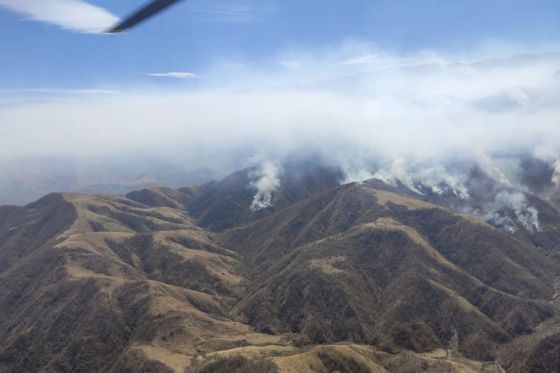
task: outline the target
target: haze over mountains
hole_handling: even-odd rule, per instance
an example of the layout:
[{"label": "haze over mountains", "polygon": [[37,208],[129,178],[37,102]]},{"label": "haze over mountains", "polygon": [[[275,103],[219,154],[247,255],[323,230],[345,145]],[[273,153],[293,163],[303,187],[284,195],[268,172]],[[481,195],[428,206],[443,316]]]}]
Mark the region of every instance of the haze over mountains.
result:
[{"label": "haze over mountains", "polygon": [[197,166],[193,159],[186,161],[171,161],[149,156],[139,157],[122,157],[118,159],[68,159],[64,157],[25,158],[0,161],[0,168],[3,172],[0,176],[0,183],[2,190],[0,197],[0,204],[14,204],[23,205],[54,191],[68,191],[112,194],[125,193],[146,187],[163,185],[177,187],[192,183],[200,183],[220,177],[227,173],[228,161],[217,156],[216,162],[221,159],[221,163],[204,162],[204,167]]},{"label": "haze over mountains", "polygon": [[559,370],[560,307],[558,300],[560,269],[560,212],[554,202],[553,170],[543,161],[539,175],[524,175],[533,192],[516,188],[477,166],[471,169],[469,179],[460,184],[441,180],[437,183],[374,178],[361,183],[344,183],[345,171],[314,159],[292,161],[238,171],[219,181],[177,189],[149,188],[122,195],[52,194],[24,207],[0,207],[0,371],[233,372],[415,372],[419,371],[494,372],[551,372]]},{"label": "haze over mountains", "polygon": [[60,191],[122,192],[150,185],[179,186],[223,177],[234,170],[267,162],[278,164],[288,158],[316,156],[344,171],[348,180],[361,181],[372,177],[379,172],[411,174],[436,169],[463,180],[474,165],[497,168],[515,180],[520,163],[534,159],[555,168],[560,158],[559,137],[559,54],[554,52],[522,53],[522,48],[492,47],[493,55],[483,50],[457,55],[424,51],[411,54],[384,51],[366,44],[348,42],[327,50],[283,51],[272,60],[259,63],[216,63],[200,73],[197,79],[168,88],[104,87],[86,91],[0,91],[0,128],[5,141],[0,151],[0,202],[7,204],[30,202],[46,193]]}]

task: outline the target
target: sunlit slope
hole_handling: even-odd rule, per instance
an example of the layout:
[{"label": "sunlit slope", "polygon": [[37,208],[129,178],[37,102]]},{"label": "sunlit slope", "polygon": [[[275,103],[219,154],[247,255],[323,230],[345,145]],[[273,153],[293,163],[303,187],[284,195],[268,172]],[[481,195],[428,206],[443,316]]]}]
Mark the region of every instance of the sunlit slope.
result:
[{"label": "sunlit slope", "polygon": [[[228,306],[235,298],[241,282],[239,255],[213,244],[212,235],[196,228],[182,211],[165,207],[153,208],[122,197],[105,197],[66,194],[49,196],[31,206],[6,210],[2,217],[4,227],[0,255],[4,264],[0,284],[1,349],[0,366],[2,371],[119,371],[130,365],[153,366],[156,372],[171,368],[183,369],[194,355],[226,340],[231,344],[251,336],[251,329],[227,318]],[[59,220],[65,223],[53,226]]]}]

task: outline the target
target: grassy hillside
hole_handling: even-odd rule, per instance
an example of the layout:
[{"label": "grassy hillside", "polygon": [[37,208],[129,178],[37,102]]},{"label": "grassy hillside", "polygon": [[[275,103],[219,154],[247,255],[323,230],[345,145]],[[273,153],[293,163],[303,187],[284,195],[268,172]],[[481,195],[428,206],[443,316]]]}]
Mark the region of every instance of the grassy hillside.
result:
[{"label": "grassy hillside", "polygon": [[273,207],[256,212],[249,209],[254,191],[247,187],[249,169],[218,182],[177,190],[165,188],[146,189],[123,196],[102,196],[78,194],[52,194],[27,207],[0,207],[0,372],[385,372],[494,372],[504,368],[512,372],[557,370],[559,266],[556,233],[560,216],[554,206],[544,206],[543,229],[538,235],[508,233],[471,216],[458,213],[381,183],[338,185],[338,174],[322,169],[297,173],[284,180]]}]

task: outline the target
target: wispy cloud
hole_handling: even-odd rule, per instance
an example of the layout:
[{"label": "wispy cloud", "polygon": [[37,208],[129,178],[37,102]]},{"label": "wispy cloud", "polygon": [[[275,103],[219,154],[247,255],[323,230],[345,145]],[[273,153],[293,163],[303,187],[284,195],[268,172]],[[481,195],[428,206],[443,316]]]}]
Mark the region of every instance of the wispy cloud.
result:
[{"label": "wispy cloud", "polygon": [[251,22],[265,19],[273,12],[274,7],[264,4],[256,5],[252,3],[242,2],[220,2],[216,1],[211,3],[207,2],[203,5],[191,9],[192,12],[197,13],[209,19],[225,22],[236,23],[240,23]]},{"label": "wispy cloud", "polygon": [[379,57],[377,54],[365,54],[363,55],[362,55],[350,58],[342,62],[343,65],[349,65],[366,64],[371,62],[375,60]]},{"label": "wispy cloud", "polygon": [[146,74],[153,77],[173,78],[178,79],[193,79],[197,78],[197,74],[190,72],[164,72],[162,73],[152,73]]},{"label": "wispy cloud", "polygon": [[57,101],[73,99],[85,99],[89,97],[95,97],[97,98],[105,96],[115,95],[121,93],[117,90],[107,89],[64,89],[42,88],[22,88],[20,89],[0,89],[0,106],[17,105],[36,103],[52,103]]},{"label": "wispy cloud", "polygon": [[80,0],[0,0],[0,6],[25,15],[33,20],[40,21],[57,25],[63,28],[79,32],[90,33],[100,33],[107,29],[118,22],[120,19],[105,9]]},{"label": "wispy cloud", "polygon": [[120,92],[116,90],[102,89],[62,89],[40,88],[22,88],[20,89],[0,89],[0,95],[5,94],[24,94],[29,93],[48,94],[81,95],[81,94],[85,95],[89,94],[93,95],[106,94],[114,94]]}]

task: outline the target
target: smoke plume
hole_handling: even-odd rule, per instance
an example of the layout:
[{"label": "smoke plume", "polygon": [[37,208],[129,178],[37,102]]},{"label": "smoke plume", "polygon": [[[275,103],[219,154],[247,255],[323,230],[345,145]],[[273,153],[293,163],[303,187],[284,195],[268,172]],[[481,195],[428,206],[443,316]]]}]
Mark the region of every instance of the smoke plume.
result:
[{"label": "smoke plume", "polygon": [[257,180],[252,182],[252,186],[257,190],[250,207],[251,211],[257,211],[266,208],[271,207],[273,204],[274,193],[281,185],[279,175],[279,170],[277,166],[270,162],[264,162],[258,171],[253,174],[252,176],[257,178]]}]

